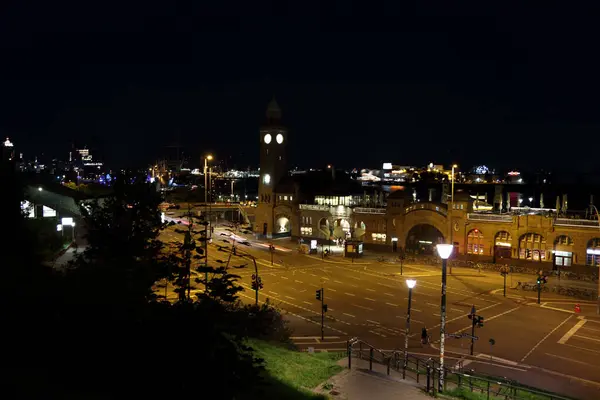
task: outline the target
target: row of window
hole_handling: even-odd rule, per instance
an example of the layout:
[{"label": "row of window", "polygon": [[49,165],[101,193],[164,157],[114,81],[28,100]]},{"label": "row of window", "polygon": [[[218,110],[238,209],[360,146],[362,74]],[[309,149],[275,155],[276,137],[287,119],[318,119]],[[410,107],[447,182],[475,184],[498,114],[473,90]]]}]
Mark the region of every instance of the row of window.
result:
[{"label": "row of window", "polygon": [[303,216],[302,219],[302,225],[312,225],[312,217]]},{"label": "row of window", "polygon": [[280,195],[278,197],[280,202],[281,200],[286,201],[290,200],[288,201],[293,201],[293,196],[284,195]]},{"label": "row of window", "polygon": [[537,249],[521,248],[519,250],[519,259],[531,260],[536,261],[545,261],[546,259],[546,250]]},{"label": "row of window", "polygon": [[459,210],[463,210],[464,208],[464,203],[453,203],[453,209]]},{"label": "row of window", "polygon": [[484,254],[484,246],[481,244],[469,243],[467,246],[467,250],[468,254],[476,254],[480,255]]}]

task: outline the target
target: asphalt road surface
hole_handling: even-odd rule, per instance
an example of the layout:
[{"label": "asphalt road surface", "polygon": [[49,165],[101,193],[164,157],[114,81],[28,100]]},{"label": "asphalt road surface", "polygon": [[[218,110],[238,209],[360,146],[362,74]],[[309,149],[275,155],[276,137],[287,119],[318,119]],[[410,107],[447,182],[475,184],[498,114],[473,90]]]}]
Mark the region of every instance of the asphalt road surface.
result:
[{"label": "asphalt road surface", "polygon": [[[255,257],[264,287],[259,293],[259,302],[269,300],[283,310],[294,333],[294,340],[300,349],[313,348],[317,351],[345,351],[347,338],[356,336],[383,350],[404,348],[408,292],[405,279],[414,279],[418,282],[413,290],[408,351],[421,354],[439,355],[440,327],[441,268],[421,265],[405,265],[401,276],[400,265],[394,262],[380,262],[368,257],[353,261],[337,256],[304,255],[296,250],[297,245],[288,240],[275,241],[276,248],[271,266],[269,243],[257,241],[246,235],[237,234],[237,238],[244,237],[251,246],[236,244],[237,248]],[[507,289],[507,298],[502,295],[503,280],[500,275],[455,267],[452,275],[448,275],[446,333],[471,333],[471,322],[467,317],[474,305],[478,314],[484,317],[484,326],[475,330],[475,361],[464,361],[465,368],[479,372],[508,377],[529,385],[583,399],[600,399],[600,319],[592,317],[596,303],[575,300],[550,293],[542,293],[542,304],[537,306],[535,295]],[[228,228],[217,225],[209,251],[209,262],[227,261],[232,240]],[[235,271],[241,278],[240,283],[246,290],[240,294],[243,301],[254,302],[256,293],[250,287],[254,266],[248,259],[232,256],[231,265],[248,265]],[[445,338],[447,365],[452,365],[469,351],[470,339]],[[324,324],[324,340],[321,340],[321,303],[316,300],[316,291],[323,288],[324,302],[328,307]],[[420,335],[424,326],[431,336],[431,346],[421,344]],[[165,240],[178,240],[182,237],[171,229],[162,234]],[[573,313],[575,303],[580,303],[582,310],[580,314]],[[496,343],[492,346],[488,341],[493,338]],[[217,245],[224,247],[219,252]]]}]

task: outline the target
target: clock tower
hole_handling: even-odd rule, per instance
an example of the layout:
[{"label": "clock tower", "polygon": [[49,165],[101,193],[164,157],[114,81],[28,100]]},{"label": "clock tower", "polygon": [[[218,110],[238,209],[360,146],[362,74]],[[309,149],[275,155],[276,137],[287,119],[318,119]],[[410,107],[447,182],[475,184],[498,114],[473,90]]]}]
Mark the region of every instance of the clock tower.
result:
[{"label": "clock tower", "polygon": [[273,97],[267,108],[266,115],[266,122],[260,130],[260,169],[258,195],[258,204],[257,208],[255,232],[260,235],[264,235],[270,237],[273,231],[274,221],[274,208],[276,205],[276,200],[275,187],[286,173],[286,161],[287,129],[281,125],[281,110]]}]

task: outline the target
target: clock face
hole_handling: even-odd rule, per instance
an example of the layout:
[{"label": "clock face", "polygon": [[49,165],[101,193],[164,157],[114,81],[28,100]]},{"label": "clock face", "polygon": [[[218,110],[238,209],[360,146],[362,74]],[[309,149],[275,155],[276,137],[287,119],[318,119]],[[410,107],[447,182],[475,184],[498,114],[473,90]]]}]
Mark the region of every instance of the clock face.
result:
[{"label": "clock face", "polygon": [[453,225],[454,231],[458,232],[459,230],[459,226],[458,222],[454,222],[454,227]]},{"label": "clock face", "polygon": [[270,134],[266,134],[264,137],[264,143],[269,144],[272,140],[272,136]]},{"label": "clock face", "polygon": [[277,143],[280,144],[284,141],[283,135],[281,134],[277,134],[276,139]]},{"label": "clock face", "polygon": [[269,174],[264,174],[263,177],[263,183],[267,185],[270,184],[271,178]]}]

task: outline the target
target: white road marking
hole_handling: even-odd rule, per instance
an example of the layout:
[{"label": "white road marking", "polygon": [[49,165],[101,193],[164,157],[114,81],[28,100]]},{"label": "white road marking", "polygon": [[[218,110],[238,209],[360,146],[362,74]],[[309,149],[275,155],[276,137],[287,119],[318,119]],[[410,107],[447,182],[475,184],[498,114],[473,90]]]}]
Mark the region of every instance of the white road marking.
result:
[{"label": "white road marking", "polygon": [[314,304],[306,301],[304,301],[302,302],[311,306]]},{"label": "white road marking", "polygon": [[[289,338],[293,340],[312,339],[319,340],[322,338],[319,336],[299,336],[295,337],[291,337]],[[338,339],[341,337],[337,336],[324,336],[324,339]]]},{"label": "white road marking", "polygon": [[331,280],[329,278],[325,277],[321,277],[321,279],[327,280]]},{"label": "white road marking", "polygon": [[277,292],[271,291],[269,291],[267,292],[278,296],[279,294]]},{"label": "white road marking", "polygon": [[534,351],[552,334],[574,316],[570,315],[551,331],[534,346],[520,361],[522,362]]},{"label": "white road marking", "polygon": [[329,287],[327,289],[330,291],[335,292],[338,291]]},{"label": "white road marking", "polygon": [[331,311],[336,311],[332,308],[328,307],[328,310]]},{"label": "white road marking", "polygon": [[586,320],[580,320],[566,333],[565,334],[557,343],[562,344],[566,343],[586,322]]},{"label": "white road marking", "polygon": [[355,318],[355,316],[351,314],[345,313],[342,314],[350,317]]},{"label": "white road marking", "polygon": [[379,322],[367,319],[367,320],[365,321],[370,322],[374,324],[379,325]]},{"label": "white road marking", "polygon": [[600,332],[600,330],[592,328],[586,326],[586,327],[581,328],[587,331],[590,330],[588,331]]},{"label": "white road marking", "polygon": [[315,274],[310,273],[308,274],[314,277],[319,277]]},{"label": "white road marking", "polygon": [[375,292],[375,290],[368,288],[365,289],[368,291]]},{"label": "white road marking", "polygon": [[456,312],[464,313],[462,312],[464,312],[466,311],[458,309],[452,308],[449,309]]},{"label": "white road marking", "polygon": [[289,278],[282,275],[281,274],[280,278],[285,279],[289,279]]},{"label": "white road marking", "polygon": [[296,284],[297,283],[303,284],[303,282],[298,280],[295,280]]},{"label": "white road marking", "polygon": [[364,309],[372,311],[374,309],[367,307],[355,304],[352,304],[353,306]]},{"label": "white road marking", "polygon": [[581,350],[588,352],[591,352],[600,354],[600,351],[588,349],[583,347],[573,345],[566,343],[563,345],[567,346]]},{"label": "white road marking", "polygon": [[394,295],[389,293],[383,293],[388,296],[394,297]]},{"label": "white road marking", "polygon": [[349,284],[351,287],[357,288],[358,286],[359,285]]},{"label": "white road marking", "polygon": [[385,304],[395,307],[398,307],[398,305],[386,302]]},{"label": "white road marking", "polygon": [[549,353],[545,353],[546,355],[564,360],[579,364],[586,365],[592,367],[597,368],[599,367],[591,364],[576,360],[566,357],[556,355]]},{"label": "white road marking", "polygon": [[593,341],[600,342],[600,339],[594,338],[589,337],[581,335],[574,335],[572,336],[584,339]]},{"label": "white road marking", "polygon": [[311,283],[310,286],[314,287],[319,288],[322,286]]},{"label": "white road marking", "polygon": [[385,338],[386,336],[387,338],[387,336],[378,332],[370,330],[369,332]]},{"label": "white road marking", "polygon": [[421,312],[423,311],[418,309],[412,308],[411,307],[411,311],[420,312]]},{"label": "white road marking", "polygon": [[376,300],[369,298],[365,297],[365,299],[371,301],[375,302]]},{"label": "white road marking", "polygon": [[332,281],[339,284],[343,284],[344,283],[336,280],[334,280]]},{"label": "white road marking", "polygon": [[347,292],[344,294],[351,296],[356,296],[354,294],[348,293]]},{"label": "white road marking", "polygon": [[285,295],[284,297],[285,297],[292,300],[296,300],[296,299],[290,296]]},{"label": "white road marking", "polygon": [[434,307],[438,307],[441,305],[427,302],[426,304]]},{"label": "white road marking", "polygon": [[432,315],[439,317],[442,315],[435,313]]},{"label": "white road marking", "polygon": [[361,278],[353,277],[355,276],[350,276],[350,278],[357,280],[361,280]]},{"label": "white road marking", "polygon": [[[413,298],[414,299],[411,299],[412,302],[416,302],[419,300],[417,300]],[[407,296],[406,298],[405,296],[404,300],[408,300]]]}]

